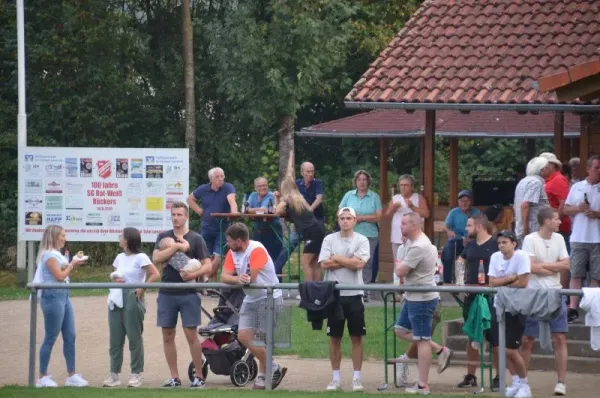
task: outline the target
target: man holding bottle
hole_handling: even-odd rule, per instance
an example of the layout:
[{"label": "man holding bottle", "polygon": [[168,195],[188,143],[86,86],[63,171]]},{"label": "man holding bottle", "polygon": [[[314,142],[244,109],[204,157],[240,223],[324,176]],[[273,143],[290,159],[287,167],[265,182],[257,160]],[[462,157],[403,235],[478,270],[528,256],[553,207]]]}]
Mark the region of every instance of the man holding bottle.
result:
[{"label": "man holding bottle", "polygon": [[[253,236],[252,239],[262,243],[271,258],[277,258],[282,249],[282,244],[281,240],[282,232],[281,221],[278,217],[273,220],[254,220]],[[254,180],[255,192],[251,193],[247,201],[246,212],[252,214],[271,214],[276,206],[276,198],[273,192],[269,191],[267,178],[259,177]]]},{"label": "man holding bottle", "polygon": [[[485,215],[481,214],[476,214],[468,219],[466,229],[468,236],[470,239],[459,257],[458,261],[463,263],[466,267],[466,278],[465,283],[468,285],[488,285],[488,274],[490,258],[493,253],[498,251],[498,247],[497,240],[490,234],[491,224]],[[463,381],[458,384],[458,388],[469,388],[477,386],[477,378],[475,375],[477,367],[475,364],[479,361],[479,352],[472,345],[469,340],[466,350],[467,354],[467,359],[470,363],[467,367],[467,373],[464,377]],[[465,299],[465,312],[464,310],[465,321],[468,314],[468,308],[473,299],[474,295],[467,295]],[[493,381],[492,387],[492,391],[497,391],[499,384],[499,379],[497,374]],[[493,357],[494,366],[497,370],[497,350],[493,350]]]}]

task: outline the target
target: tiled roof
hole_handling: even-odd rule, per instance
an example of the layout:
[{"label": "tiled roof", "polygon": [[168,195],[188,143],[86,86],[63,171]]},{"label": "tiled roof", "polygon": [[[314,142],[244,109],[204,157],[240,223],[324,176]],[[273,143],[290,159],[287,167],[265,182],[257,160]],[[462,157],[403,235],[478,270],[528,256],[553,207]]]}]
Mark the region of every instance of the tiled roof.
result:
[{"label": "tiled roof", "polygon": [[[507,104],[554,104],[558,102],[555,92],[540,92],[536,82],[539,77],[558,73],[572,66],[590,61],[600,56],[600,0],[427,0],[368,69],[345,98],[347,103],[366,102]],[[581,101],[574,100],[569,104],[585,104]]]},{"label": "tiled roof", "polygon": [[[511,111],[484,111],[465,114],[455,111],[437,111],[436,116],[436,136],[480,137],[529,138],[553,137],[554,113],[542,112],[536,115],[528,113],[521,115]],[[304,136],[363,137],[404,137],[419,136],[424,135],[425,111],[417,111],[410,113],[400,110],[377,110],[319,124],[303,129],[295,134]],[[579,136],[580,128],[580,117],[572,113],[564,113],[564,130],[565,136]]]}]

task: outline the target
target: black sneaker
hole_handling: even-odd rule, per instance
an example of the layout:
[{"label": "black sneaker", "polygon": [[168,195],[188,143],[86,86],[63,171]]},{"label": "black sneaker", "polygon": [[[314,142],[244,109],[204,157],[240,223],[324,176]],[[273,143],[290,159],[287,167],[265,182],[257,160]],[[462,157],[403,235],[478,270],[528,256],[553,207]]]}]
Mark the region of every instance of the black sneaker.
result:
[{"label": "black sneaker", "polygon": [[162,386],[165,387],[170,388],[182,386],[181,381],[179,378],[170,378],[164,382]]},{"label": "black sneaker", "polygon": [[205,381],[202,379],[196,376],[192,382],[190,386],[190,388],[204,388],[205,386]]},{"label": "black sneaker", "polygon": [[473,375],[469,374],[467,374],[466,376],[465,374],[463,381],[462,381],[456,386],[459,388],[464,388],[477,387],[477,377]]},{"label": "black sneaker", "polygon": [[277,364],[277,369],[273,372],[272,383],[272,388],[273,390],[277,388],[280,384],[287,372],[287,367],[282,367],[278,365]]},{"label": "black sneaker", "polygon": [[579,316],[578,310],[569,308],[571,309],[568,309],[567,317],[568,319],[568,323],[571,324],[578,320]]},{"label": "black sneaker", "polygon": [[495,376],[492,382],[491,392],[498,392],[500,389],[499,384],[499,376]]}]

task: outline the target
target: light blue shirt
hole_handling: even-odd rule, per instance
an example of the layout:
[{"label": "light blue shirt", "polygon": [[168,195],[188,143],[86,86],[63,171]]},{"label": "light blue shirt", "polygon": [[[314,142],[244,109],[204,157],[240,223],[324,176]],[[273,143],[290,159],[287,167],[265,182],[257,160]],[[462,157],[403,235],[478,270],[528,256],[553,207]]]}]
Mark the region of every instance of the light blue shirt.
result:
[{"label": "light blue shirt", "polygon": [[[248,198],[248,206],[251,208],[263,208],[268,209],[269,201],[271,201],[274,211],[276,206],[275,204],[276,202],[274,194],[270,190],[260,201],[257,192],[252,192]],[[255,220],[255,227],[260,229],[269,228],[267,222],[260,220]],[[279,217],[273,221],[279,224]]]},{"label": "light blue shirt", "polygon": [[[358,190],[355,189],[347,192],[344,196],[338,208],[348,207],[353,208],[358,216],[361,215],[369,216],[374,214],[382,209],[381,201],[378,194],[372,190],[368,190],[366,194],[361,198],[358,195]],[[378,237],[379,229],[377,223],[367,222],[359,222],[354,226],[354,231],[359,233],[366,237]]]},{"label": "light blue shirt", "polygon": [[474,207],[471,208],[469,213],[464,213],[459,207],[455,207],[449,212],[445,221],[446,226],[451,230],[455,232],[457,237],[462,238],[466,237],[467,233],[466,228],[468,218],[480,213],[480,210]]}]

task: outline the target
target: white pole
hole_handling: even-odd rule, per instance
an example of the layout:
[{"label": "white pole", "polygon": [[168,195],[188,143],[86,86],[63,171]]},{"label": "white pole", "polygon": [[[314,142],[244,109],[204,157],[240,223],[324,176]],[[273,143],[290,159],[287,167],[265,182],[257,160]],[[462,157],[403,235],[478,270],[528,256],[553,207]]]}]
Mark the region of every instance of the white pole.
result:
[{"label": "white pole", "polygon": [[23,156],[27,146],[27,121],[26,108],[25,85],[25,55],[24,10],[24,0],[17,0],[16,4],[17,18],[17,34],[18,56],[18,216],[17,277],[18,283],[25,283],[27,279],[25,241],[20,240],[23,233],[24,220],[25,214],[22,206],[23,190],[23,185],[21,180]]}]

